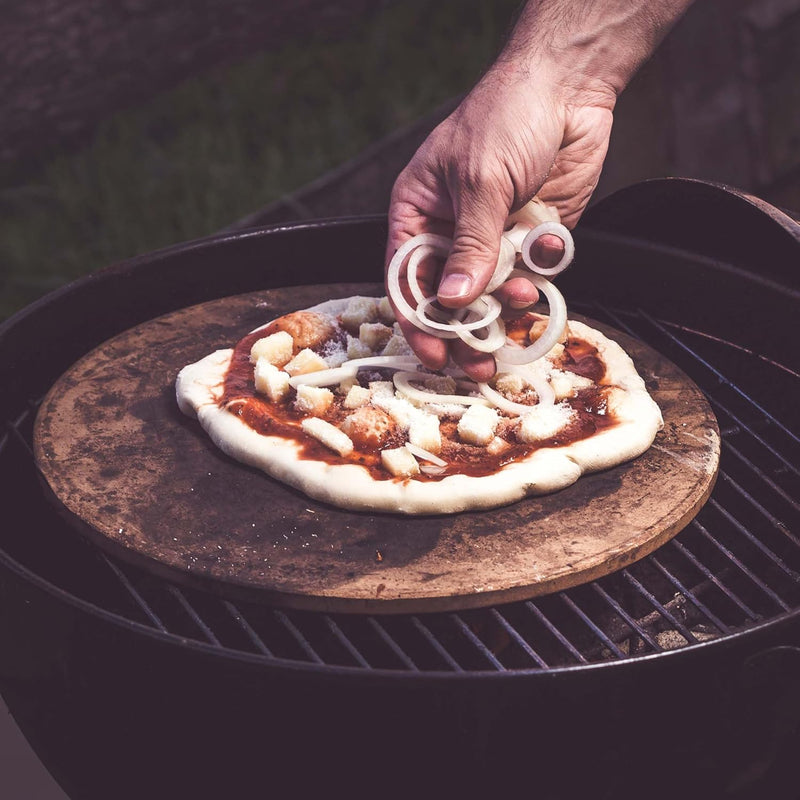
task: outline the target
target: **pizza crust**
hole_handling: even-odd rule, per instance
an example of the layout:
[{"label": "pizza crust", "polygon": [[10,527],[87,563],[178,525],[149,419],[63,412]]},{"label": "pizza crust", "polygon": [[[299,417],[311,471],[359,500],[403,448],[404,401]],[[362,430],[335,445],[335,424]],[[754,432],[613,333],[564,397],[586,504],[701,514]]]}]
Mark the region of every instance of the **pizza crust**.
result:
[{"label": "pizza crust", "polygon": [[[177,401],[183,413],[196,418],[218,448],[232,458],[258,469],[315,499],[351,510],[408,514],[447,514],[500,507],[530,496],[550,493],[570,486],[584,474],[611,467],[634,458],[648,449],[663,423],[660,410],[649,395],[630,358],[619,345],[585,324],[570,320],[570,331],[596,347],[607,368],[603,381],[616,387],[610,400],[617,423],[588,438],[557,447],[541,447],[522,460],[505,465],[493,474],[478,476],[458,474],[425,481],[395,478],[375,479],[366,468],[355,464],[334,464],[305,457],[296,441],[258,433],[219,404],[233,349],[218,350],[181,370],[176,382]],[[350,298],[325,302],[306,310],[336,317],[346,308]]]}]

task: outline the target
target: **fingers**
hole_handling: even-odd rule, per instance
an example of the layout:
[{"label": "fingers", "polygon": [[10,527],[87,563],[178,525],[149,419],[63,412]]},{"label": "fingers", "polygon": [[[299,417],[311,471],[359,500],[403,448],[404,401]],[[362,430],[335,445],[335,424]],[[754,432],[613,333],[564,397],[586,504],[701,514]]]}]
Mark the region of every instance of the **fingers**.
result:
[{"label": "fingers", "polygon": [[448,343],[443,339],[425,333],[398,314],[397,321],[405,338],[409,345],[425,367],[435,371],[441,370],[447,363],[449,358]]},{"label": "fingers", "polygon": [[487,382],[495,375],[496,369],[495,361],[492,355],[475,350],[465,343],[459,340],[453,340],[450,346],[453,361],[460,366],[469,377],[477,382]]},{"label": "fingers", "polygon": [[437,293],[439,302],[445,307],[458,308],[465,306],[481,295],[493,274],[498,260],[501,234],[508,215],[509,205],[504,201],[502,193],[494,192],[485,187],[478,187],[482,194],[480,199],[473,195],[463,194],[459,197],[455,209],[456,220],[453,238],[453,245],[443,270]]},{"label": "fingers", "polygon": [[549,269],[558,264],[564,254],[565,244],[563,240],[555,234],[547,233],[537,238],[532,245],[530,252],[530,256],[534,263],[541,267]]},{"label": "fingers", "polygon": [[539,295],[535,286],[529,281],[524,278],[512,278],[496,290],[493,294],[504,306],[511,309],[520,310],[528,307],[537,302]]}]

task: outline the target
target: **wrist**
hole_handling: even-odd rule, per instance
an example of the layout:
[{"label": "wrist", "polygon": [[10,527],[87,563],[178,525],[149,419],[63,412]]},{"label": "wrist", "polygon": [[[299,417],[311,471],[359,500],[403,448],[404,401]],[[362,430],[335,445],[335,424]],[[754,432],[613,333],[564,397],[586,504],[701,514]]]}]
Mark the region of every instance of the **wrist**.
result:
[{"label": "wrist", "polygon": [[616,99],[643,62],[647,60],[671,27],[693,0],[605,0],[601,2],[577,3],[566,0],[528,0],[506,46],[493,67],[524,81],[533,78],[556,89],[568,104],[601,106],[613,110]]}]

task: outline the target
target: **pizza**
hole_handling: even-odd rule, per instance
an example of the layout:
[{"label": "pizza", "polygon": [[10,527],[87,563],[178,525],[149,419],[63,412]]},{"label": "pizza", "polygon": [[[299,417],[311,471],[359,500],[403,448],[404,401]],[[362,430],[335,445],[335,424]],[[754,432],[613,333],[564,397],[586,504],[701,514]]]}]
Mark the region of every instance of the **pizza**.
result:
[{"label": "pizza", "polygon": [[[248,333],[234,347],[218,350],[181,370],[175,385],[181,411],[195,418],[222,452],[320,501],[352,510],[409,514],[445,514],[496,507],[566,488],[586,473],[609,468],[636,457],[649,448],[663,421],[632,361],[620,345],[589,325],[572,320],[561,326],[557,340],[532,362],[508,363],[498,360],[498,373],[485,384],[477,384],[454,366],[435,373],[420,364],[403,336],[388,298],[356,296],[330,301],[281,316]],[[512,354],[529,352],[553,333],[553,307],[550,315],[531,311],[503,324],[503,347]]]}]

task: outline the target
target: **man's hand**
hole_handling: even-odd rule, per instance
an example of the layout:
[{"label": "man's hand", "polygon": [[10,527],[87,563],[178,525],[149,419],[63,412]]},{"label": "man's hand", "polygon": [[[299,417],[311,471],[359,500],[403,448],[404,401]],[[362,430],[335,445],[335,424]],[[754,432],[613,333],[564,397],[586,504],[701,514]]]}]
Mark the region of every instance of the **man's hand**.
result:
[{"label": "man's hand", "polygon": [[[501,236],[508,216],[535,196],[557,209],[565,226],[574,227],[588,203],[600,174],[607,150],[616,95],[691,0],[608,0],[586,6],[560,0],[531,0],[526,6],[505,51],[452,115],[434,130],[396,181],[391,199],[386,264],[406,240],[425,231],[453,237],[453,247],[444,266],[427,261],[418,272],[426,296],[436,293],[442,307],[463,308],[483,293],[497,262]],[[493,357],[473,350],[459,340],[442,340],[425,333],[400,316],[399,321],[408,342],[426,366],[440,370],[451,356],[475,380],[487,380],[496,372]],[[511,280],[495,293],[510,314],[537,301],[536,289],[523,279]],[[533,257],[544,266],[559,260],[563,244],[552,234],[538,240]]]}]

